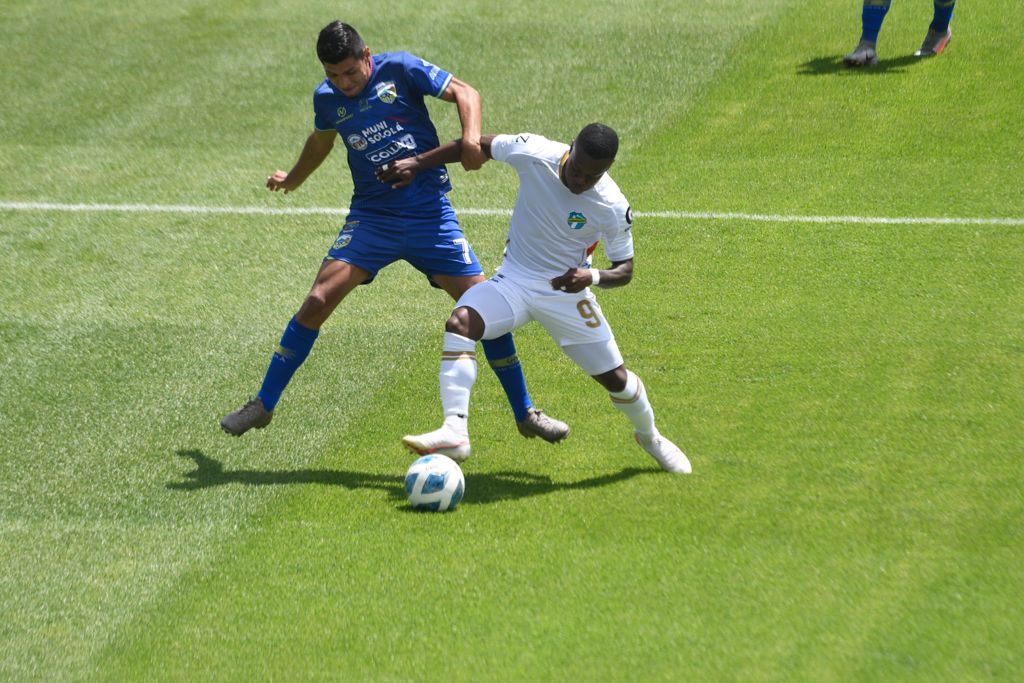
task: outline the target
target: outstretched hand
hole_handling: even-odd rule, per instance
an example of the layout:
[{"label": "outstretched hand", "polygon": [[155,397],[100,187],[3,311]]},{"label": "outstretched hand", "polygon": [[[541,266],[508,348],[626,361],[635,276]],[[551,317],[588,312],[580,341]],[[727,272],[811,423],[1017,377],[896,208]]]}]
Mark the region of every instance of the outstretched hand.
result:
[{"label": "outstretched hand", "polygon": [[550,282],[553,289],[569,293],[577,293],[582,291],[592,284],[592,277],[589,269],[577,268],[570,268],[562,275],[552,279]]},{"label": "outstretched hand", "polygon": [[292,183],[288,183],[288,173],[281,170],[277,170],[270,176],[266,179],[266,187],[271,191],[275,192],[282,189],[286,194],[295,188]]},{"label": "outstretched hand", "polygon": [[390,185],[393,189],[397,189],[408,186],[420,170],[416,157],[409,157],[390,162],[376,168],[376,175],[379,181]]}]

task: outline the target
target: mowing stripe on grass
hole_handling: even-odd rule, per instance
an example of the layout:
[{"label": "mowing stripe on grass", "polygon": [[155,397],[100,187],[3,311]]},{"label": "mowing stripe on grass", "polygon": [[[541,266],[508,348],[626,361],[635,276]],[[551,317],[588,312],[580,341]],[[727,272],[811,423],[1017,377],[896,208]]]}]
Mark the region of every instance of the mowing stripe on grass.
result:
[{"label": "mowing stripe on grass", "polygon": [[[795,215],[724,212],[651,211],[634,213],[637,217],[661,219],[702,219],[783,223],[806,223],[829,224],[836,223],[859,224],[946,225],[983,225],[1024,226],[1024,218],[1006,217],[915,217]],[[291,207],[281,208],[259,207],[218,207],[183,205],[119,204],[98,204],[0,201],[0,209],[22,211],[107,212],[177,213],[192,214],[316,215],[344,215],[348,213],[348,207]],[[511,210],[491,208],[458,208],[458,212],[467,215],[511,215]]]}]

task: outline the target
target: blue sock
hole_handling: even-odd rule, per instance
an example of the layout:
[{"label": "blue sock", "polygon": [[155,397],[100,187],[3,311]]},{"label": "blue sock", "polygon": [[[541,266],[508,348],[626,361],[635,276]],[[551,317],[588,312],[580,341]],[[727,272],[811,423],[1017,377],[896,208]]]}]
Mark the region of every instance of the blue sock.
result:
[{"label": "blue sock", "polygon": [[481,342],[487,359],[491,367],[497,376],[504,390],[517,422],[525,420],[532,403],[527,391],[525,379],[520,363],[516,355],[515,345],[511,333],[507,333],[501,337],[491,340],[485,340]]},{"label": "blue sock", "polygon": [[861,40],[876,43],[882,24],[891,4],[891,0],[865,0],[862,11],[862,33]]},{"label": "blue sock", "polygon": [[288,324],[282,337],[278,348],[272,357],[261,388],[258,395],[267,411],[273,411],[290,379],[308,355],[319,334],[319,330],[307,328],[297,322],[293,316]]},{"label": "blue sock", "polygon": [[934,0],[934,14],[930,29],[940,32],[947,32],[955,4],[955,0]]}]

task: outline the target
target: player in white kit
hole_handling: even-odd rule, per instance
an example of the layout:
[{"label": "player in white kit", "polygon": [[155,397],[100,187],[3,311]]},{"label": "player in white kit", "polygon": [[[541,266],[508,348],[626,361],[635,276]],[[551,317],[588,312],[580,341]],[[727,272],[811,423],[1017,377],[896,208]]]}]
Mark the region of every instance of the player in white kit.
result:
[{"label": "player in white kit", "polygon": [[[486,156],[509,164],[518,171],[520,187],[511,219],[503,262],[494,277],[470,288],[461,297],[446,324],[440,378],[444,425],[430,433],[403,437],[403,443],[418,454],[441,453],[461,461],[469,457],[468,414],[470,393],[477,375],[476,341],[498,337],[536,319],[575,363],[608,390],[612,403],[632,421],[637,442],[668,472],[689,473],[692,467],[683,452],[656,429],[653,411],[641,380],[625,366],[612,332],[590,287],[615,287],[629,284],[633,271],[632,215],[627,201],[607,172],[614,162],[619,142],[612,128],[596,123],[585,126],[570,146],[532,134],[483,136],[480,143]],[[417,156],[393,162],[377,172],[381,180],[402,188],[421,170],[460,159],[460,141],[454,141]],[[602,241],[612,268],[600,270],[589,267],[589,255],[598,241]]]}]

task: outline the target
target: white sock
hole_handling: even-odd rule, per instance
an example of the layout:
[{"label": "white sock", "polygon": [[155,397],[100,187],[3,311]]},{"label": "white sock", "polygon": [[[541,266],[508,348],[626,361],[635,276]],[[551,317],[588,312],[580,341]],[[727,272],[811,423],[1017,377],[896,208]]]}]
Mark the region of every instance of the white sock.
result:
[{"label": "white sock", "polygon": [[444,336],[444,344],[440,367],[440,393],[445,422],[460,433],[467,433],[467,422],[471,389],[477,377],[476,341],[457,334],[446,332]]},{"label": "white sock", "polygon": [[657,432],[655,425],[653,409],[649,401],[642,382],[632,371],[627,370],[627,382],[625,388],[620,392],[610,392],[609,396],[614,406],[628,417],[641,437],[650,440]]}]

